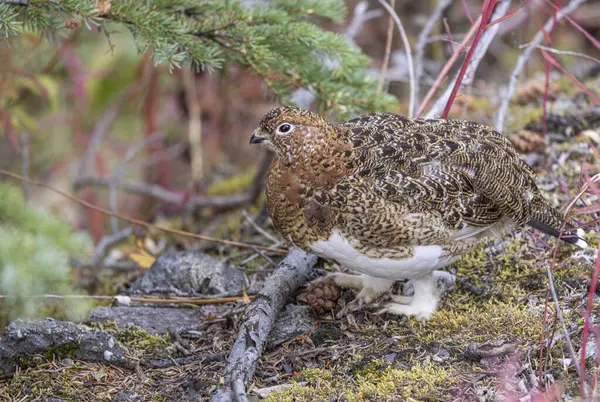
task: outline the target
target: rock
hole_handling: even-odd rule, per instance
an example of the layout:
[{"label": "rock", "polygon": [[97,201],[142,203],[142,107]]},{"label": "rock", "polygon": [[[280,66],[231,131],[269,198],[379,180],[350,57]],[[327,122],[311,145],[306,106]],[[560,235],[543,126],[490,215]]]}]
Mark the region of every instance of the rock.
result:
[{"label": "rock", "polygon": [[11,323],[6,329],[4,335],[0,341],[0,372],[11,374],[22,359],[32,355],[39,354],[45,355],[50,358],[54,356],[58,358],[71,358],[91,362],[98,362],[119,365],[127,365],[125,352],[111,334],[100,331],[86,330],[73,323],[46,318],[42,320],[17,320]]},{"label": "rock", "polygon": [[127,390],[122,390],[117,393],[114,397],[113,401],[116,402],[132,402],[140,400],[139,398],[139,394],[135,392]]},{"label": "rock", "polygon": [[159,289],[167,289],[182,293],[194,295],[217,295],[225,293],[238,293],[247,282],[245,274],[222,261],[218,261],[205,253],[184,251],[168,253],[158,258],[143,276],[133,284],[132,291],[138,293],[150,293]]},{"label": "rock", "polygon": [[275,347],[293,338],[306,332],[311,332],[316,330],[316,322],[311,307],[303,305],[298,305],[288,304],[279,314],[272,330],[267,340],[267,347]]},{"label": "rock", "polygon": [[191,330],[199,330],[203,319],[203,315],[201,310],[186,308],[137,307],[97,307],[92,310],[87,321],[93,323],[103,323],[108,320],[116,323],[121,328],[129,324],[136,324],[143,328],[150,334],[163,334],[167,333],[171,330],[177,333],[180,333]]}]

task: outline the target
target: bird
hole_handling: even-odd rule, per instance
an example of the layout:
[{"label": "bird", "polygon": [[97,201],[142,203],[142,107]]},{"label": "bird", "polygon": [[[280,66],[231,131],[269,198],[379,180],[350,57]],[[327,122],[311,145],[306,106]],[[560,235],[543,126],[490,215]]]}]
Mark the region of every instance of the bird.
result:
[{"label": "bird", "polygon": [[436,310],[440,299],[439,282],[452,275],[441,269],[457,261],[485,239],[502,236],[528,226],[582,248],[587,248],[583,231],[565,220],[560,212],[545,199],[536,184],[534,171],[521,157],[507,138],[487,125],[466,120],[409,118],[398,114],[383,112],[362,115],[340,123],[331,123],[318,113],[292,106],[280,106],[265,114],[250,137],[250,144],[260,144],[271,151],[274,157],[268,169],[266,183],[266,200],[267,210],[275,229],[290,247],[296,247],[337,264],[355,273],[335,272],[327,276],[340,287],[358,289],[357,302],[369,304],[390,291],[398,280],[407,280],[414,290],[413,297],[395,295],[380,311],[427,321]]}]

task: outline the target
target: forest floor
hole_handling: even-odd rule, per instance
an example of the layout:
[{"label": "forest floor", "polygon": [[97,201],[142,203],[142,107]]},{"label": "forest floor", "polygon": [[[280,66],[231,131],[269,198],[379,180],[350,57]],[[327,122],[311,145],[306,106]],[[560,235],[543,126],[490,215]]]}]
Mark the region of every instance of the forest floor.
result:
[{"label": "forest floor", "polygon": [[[553,259],[554,241],[529,230],[486,243],[448,269],[462,279],[444,297],[437,312],[426,324],[392,315],[377,315],[367,310],[351,312],[338,317],[335,313],[354,296],[349,292],[342,293],[336,310],[314,318],[314,330],[296,336],[266,350],[258,365],[249,394],[255,401],[265,396],[266,401],[380,401],[423,400],[432,401],[473,400],[477,401],[532,400],[534,391],[548,387],[547,397],[554,393],[569,401],[579,393],[579,380],[548,284],[547,267],[551,268],[564,322],[576,353],[581,349],[583,318],[598,241],[598,232],[592,228],[586,234],[591,248],[583,251],[561,242]],[[136,363],[133,367],[121,367],[81,361],[59,353],[33,357],[12,376],[0,382],[0,400],[43,400],[50,397],[69,401],[116,400],[122,401],[169,400],[208,400],[221,384],[228,352],[236,337],[243,314],[244,302],[200,310],[202,329],[185,334],[150,335],[138,327],[123,329],[110,322],[93,324],[94,328],[111,333]],[[555,206],[565,206],[582,185],[581,168],[586,164],[599,166],[598,143],[600,136],[600,110],[591,106],[571,83],[559,81],[554,92],[546,139],[540,136],[541,105],[538,86],[523,88],[511,111],[506,132],[538,173],[540,187]],[[252,280],[251,291],[260,285],[273,265],[261,255],[241,267],[245,255],[229,255],[229,264],[242,268]],[[494,112],[486,96],[460,98],[457,106],[465,109],[469,119],[489,123]],[[586,376],[590,380],[598,376],[598,347],[592,335],[587,347]],[[220,223],[229,228],[244,222],[243,215],[235,213]],[[320,261],[313,273],[312,279],[335,267]],[[600,93],[600,77],[595,76],[585,84]],[[143,362],[171,361],[170,367],[156,368]],[[193,356],[206,356],[203,360],[187,363],[183,360],[190,351]],[[263,229],[275,236],[267,222]],[[301,304],[295,298],[288,303]],[[570,189],[566,195],[560,188]],[[591,318],[598,324],[597,314]]]}]

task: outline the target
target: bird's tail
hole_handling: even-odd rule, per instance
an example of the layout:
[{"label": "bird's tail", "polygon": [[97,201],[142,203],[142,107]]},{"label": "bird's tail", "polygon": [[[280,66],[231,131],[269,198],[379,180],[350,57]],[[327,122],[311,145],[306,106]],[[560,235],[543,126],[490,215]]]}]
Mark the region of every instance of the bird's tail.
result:
[{"label": "bird's tail", "polygon": [[585,232],[580,228],[575,228],[571,225],[567,224],[566,229],[562,233],[555,228],[549,225],[534,218],[529,221],[528,224],[535,229],[552,236],[560,239],[566,242],[577,246],[583,249],[588,248],[588,243],[583,238]]},{"label": "bird's tail", "polygon": [[542,232],[584,249],[588,247],[588,243],[583,238],[585,233],[582,228],[577,228],[569,222],[566,223],[564,229],[561,234],[560,229],[563,223],[563,216],[559,211],[552,207],[540,196],[533,199],[533,218],[527,223],[532,227]]}]

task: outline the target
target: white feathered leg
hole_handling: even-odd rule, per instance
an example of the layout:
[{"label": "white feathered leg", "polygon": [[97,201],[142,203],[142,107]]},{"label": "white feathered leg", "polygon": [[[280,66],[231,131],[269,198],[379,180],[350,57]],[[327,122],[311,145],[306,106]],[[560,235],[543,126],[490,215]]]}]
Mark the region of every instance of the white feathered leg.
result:
[{"label": "white feathered leg", "polygon": [[450,273],[443,271],[434,271],[432,274],[419,279],[410,280],[410,284],[412,285],[414,292],[413,296],[393,295],[391,303],[386,304],[380,313],[386,312],[398,315],[413,316],[422,321],[427,321],[436,310],[440,299],[443,294],[456,278]]},{"label": "white feathered leg", "polygon": [[339,286],[343,288],[351,288],[360,290],[356,297],[357,302],[362,306],[363,303],[370,304],[386,293],[391,289],[395,282],[394,280],[373,277],[364,274],[356,275],[341,273],[334,273],[326,276],[326,279],[331,279]]}]

